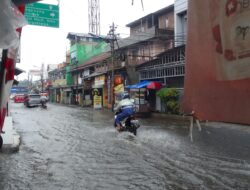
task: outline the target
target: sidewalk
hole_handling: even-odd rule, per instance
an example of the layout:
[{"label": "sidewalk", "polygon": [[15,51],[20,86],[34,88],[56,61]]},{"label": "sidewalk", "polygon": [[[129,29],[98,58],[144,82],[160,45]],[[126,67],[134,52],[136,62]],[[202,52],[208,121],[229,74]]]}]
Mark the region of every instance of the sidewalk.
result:
[{"label": "sidewalk", "polygon": [[[234,130],[238,130],[243,132],[248,133],[250,134],[250,126],[248,125],[239,124],[231,123],[222,122],[208,121],[200,121],[201,126],[204,127],[211,127],[219,129],[220,128],[224,128]],[[190,118],[192,117],[188,116],[174,115],[162,113],[152,113],[151,116],[151,118],[160,119],[172,120],[176,121],[185,122],[189,127],[190,123]],[[194,127],[197,127],[195,123],[194,122]]]},{"label": "sidewalk", "polygon": [[5,118],[4,127],[3,125],[3,130],[5,133],[1,135],[3,139],[3,144],[1,152],[14,152],[19,150],[20,142],[20,136],[15,130],[13,127],[13,120],[11,116],[9,116]]}]

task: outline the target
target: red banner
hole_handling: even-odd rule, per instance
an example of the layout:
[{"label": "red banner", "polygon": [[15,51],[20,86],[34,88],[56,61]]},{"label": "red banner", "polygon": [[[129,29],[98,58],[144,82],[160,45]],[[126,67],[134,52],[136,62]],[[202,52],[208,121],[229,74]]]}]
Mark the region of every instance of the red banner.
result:
[{"label": "red banner", "polygon": [[[9,97],[10,94],[9,93],[13,83],[15,70],[15,61],[18,49],[18,47],[16,48],[9,48],[8,50],[4,50],[3,52],[3,56],[2,61],[3,67],[0,69],[3,69],[1,77],[0,90],[0,98],[1,96],[0,103],[0,133],[1,133],[3,126],[6,114],[7,114],[7,104]],[[19,10],[21,13],[24,13],[24,6],[20,6],[22,7],[17,7],[19,8],[14,10],[17,11]],[[19,35],[19,38],[21,35],[21,28],[18,28],[17,31]],[[6,22],[9,22],[9,20],[6,20]],[[17,13],[16,13],[17,15],[19,14]]]},{"label": "red banner", "polygon": [[215,121],[230,122],[235,123],[250,124],[250,34],[250,0],[211,0],[207,1],[195,0],[190,0],[188,4],[188,36],[186,52],[186,65],[185,84],[183,104],[183,108],[186,113],[190,113],[194,111],[196,116],[200,119]]}]

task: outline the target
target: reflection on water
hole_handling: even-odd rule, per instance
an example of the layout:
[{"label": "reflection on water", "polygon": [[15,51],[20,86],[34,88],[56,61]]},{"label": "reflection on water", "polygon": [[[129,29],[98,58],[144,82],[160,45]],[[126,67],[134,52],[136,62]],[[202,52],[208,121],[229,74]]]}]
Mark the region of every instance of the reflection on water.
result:
[{"label": "reflection on water", "polygon": [[139,130],[137,138],[127,133],[117,134],[112,126],[112,117],[108,114],[103,114],[87,109],[72,108],[52,105],[49,105],[48,110],[42,110],[39,108],[28,109],[19,104],[17,105],[12,105],[13,115],[15,121],[15,125],[22,138],[22,144],[18,153],[14,154],[0,154],[0,189],[30,189],[34,190],[39,189],[49,189],[53,190],[72,189],[149,189],[157,190],[166,189],[249,189],[249,184],[250,174],[250,166],[249,162],[237,159],[230,158],[212,151],[208,152],[203,152],[201,148],[191,143],[185,138],[170,130],[166,130],[160,126],[155,127],[145,124]]}]

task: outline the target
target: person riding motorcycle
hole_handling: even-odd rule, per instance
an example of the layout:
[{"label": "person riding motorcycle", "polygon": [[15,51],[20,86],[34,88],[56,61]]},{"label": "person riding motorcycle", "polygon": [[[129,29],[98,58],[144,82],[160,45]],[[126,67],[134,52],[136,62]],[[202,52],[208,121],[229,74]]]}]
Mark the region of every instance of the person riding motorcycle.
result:
[{"label": "person riding motorcycle", "polygon": [[122,96],[122,99],[114,109],[114,111],[120,111],[117,115],[115,119],[115,126],[118,132],[122,131],[123,127],[121,122],[126,118],[130,117],[130,116],[135,114],[135,106],[134,101],[131,100],[129,95],[128,93],[124,93]]},{"label": "person riding motorcycle", "polygon": [[46,101],[47,103],[47,97],[45,96],[41,96],[40,100],[42,108],[47,108]]}]

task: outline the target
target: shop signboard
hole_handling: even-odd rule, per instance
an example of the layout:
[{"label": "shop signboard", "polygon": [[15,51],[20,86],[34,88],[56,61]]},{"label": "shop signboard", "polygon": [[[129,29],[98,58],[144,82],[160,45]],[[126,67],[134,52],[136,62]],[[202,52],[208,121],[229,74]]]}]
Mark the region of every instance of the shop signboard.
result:
[{"label": "shop signboard", "polygon": [[55,86],[62,86],[66,85],[66,79],[56,79],[53,83],[52,81],[52,85]]},{"label": "shop signboard", "polygon": [[103,75],[95,77],[95,86],[101,86],[105,84],[105,75]]},{"label": "shop signboard", "polygon": [[93,98],[94,109],[101,109],[102,107],[102,96],[101,89],[95,88],[95,90],[94,88],[92,92]]},{"label": "shop signboard", "polygon": [[85,69],[83,72],[83,77],[86,77],[90,75],[90,70],[89,69]]}]

